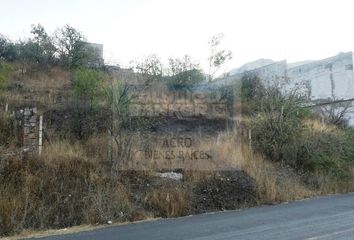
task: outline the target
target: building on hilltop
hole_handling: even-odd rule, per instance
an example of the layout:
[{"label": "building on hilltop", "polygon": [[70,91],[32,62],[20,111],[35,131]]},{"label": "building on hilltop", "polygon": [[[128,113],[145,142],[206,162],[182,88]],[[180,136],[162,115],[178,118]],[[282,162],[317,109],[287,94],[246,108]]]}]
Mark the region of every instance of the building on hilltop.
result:
[{"label": "building on hilltop", "polygon": [[[243,71],[232,70],[237,74],[228,74],[221,78],[217,79],[212,84],[216,86],[225,85],[232,85],[241,79],[243,75],[250,73],[256,75],[267,85],[271,84],[277,81],[283,81],[284,79],[283,91],[286,91],[296,86],[300,85],[304,86],[302,94],[306,96],[310,101],[315,102],[354,99],[354,93],[353,52],[345,52],[325,59],[314,61],[307,61],[299,63],[292,63],[288,64],[285,60],[276,62]],[[354,126],[354,102],[346,117],[350,125]]]},{"label": "building on hilltop", "polygon": [[87,67],[91,67],[98,68],[104,66],[103,49],[103,44],[94,43],[88,42],[81,42],[83,45],[83,49],[86,54],[85,63],[85,64]]}]

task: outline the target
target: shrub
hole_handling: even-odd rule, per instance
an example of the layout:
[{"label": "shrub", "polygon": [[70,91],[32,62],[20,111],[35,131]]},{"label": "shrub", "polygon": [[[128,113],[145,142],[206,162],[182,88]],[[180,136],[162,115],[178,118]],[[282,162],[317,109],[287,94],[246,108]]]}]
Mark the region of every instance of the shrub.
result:
[{"label": "shrub", "polygon": [[259,101],[256,109],[253,115],[249,126],[252,130],[252,140],[255,148],[274,161],[283,161],[293,166],[296,162],[296,144],[305,128],[304,127],[303,121],[308,114],[308,112],[301,107],[301,99],[299,99],[295,93],[288,95],[283,94],[275,87],[269,87],[266,91],[263,97]]},{"label": "shrub", "polygon": [[11,64],[9,64],[0,60],[0,90],[6,87],[6,86],[8,79],[13,71],[14,70]]},{"label": "shrub", "polygon": [[175,75],[168,77],[164,77],[166,78],[167,86],[169,90],[182,90],[191,89],[197,84],[202,82],[205,78],[204,74],[199,70],[197,69],[191,69],[193,70],[189,70],[181,72]]},{"label": "shrub", "polygon": [[74,75],[73,90],[73,95],[83,102],[88,103],[91,108],[93,108],[96,102],[98,96],[100,96],[101,92],[100,84],[102,80],[103,76],[99,71],[91,69],[87,69],[83,68],[75,71]]},{"label": "shrub", "polygon": [[3,145],[7,146],[13,141],[15,137],[14,128],[14,124],[13,119],[8,113],[4,112],[0,112],[0,144]]},{"label": "shrub", "polygon": [[354,147],[353,143],[354,137],[354,132],[350,129],[343,130],[335,127],[331,128],[330,127],[321,129],[316,129],[311,125],[306,128],[301,137],[301,140],[297,158],[298,158],[297,165],[307,170],[314,172],[320,172],[328,174],[338,180],[342,180],[351,177],[351,170],[354,166]]}]

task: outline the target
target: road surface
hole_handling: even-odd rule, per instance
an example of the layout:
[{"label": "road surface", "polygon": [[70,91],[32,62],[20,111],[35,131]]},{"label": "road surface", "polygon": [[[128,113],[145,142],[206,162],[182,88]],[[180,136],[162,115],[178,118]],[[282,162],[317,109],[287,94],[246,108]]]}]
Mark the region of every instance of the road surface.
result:
[{"label": "road surface", "polygon": [[41,239],[55,240],[67,240],[71,239],[82,240],[98,239],[111,240],[145,240],[154,239],[158,240],[177,239],[195,240],[234,239],[251,240],[260,239],[278,240],[295,239],[309,239],[313,240],[322,239],[354,239],[354,194],[346,194],[310,199],[284,204],[268,206],[246,209],[238,211],[229,211],[217,213],[205,214],[174,219],[162,219],[157,221],[109,227],[91,231],[65,235],[47,237]]}]

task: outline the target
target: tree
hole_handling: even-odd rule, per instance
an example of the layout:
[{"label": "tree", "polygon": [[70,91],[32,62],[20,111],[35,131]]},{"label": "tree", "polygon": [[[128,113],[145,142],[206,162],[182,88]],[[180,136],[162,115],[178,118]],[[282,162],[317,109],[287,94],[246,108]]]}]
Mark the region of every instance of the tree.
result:
[{"label": "tree", "polygon": [[88,53],[85,48],[85,43],[86,38],[82,34],[82,33],[77,30],[69,25],[66,25],[57,29],[55,33],[55,37],[56,45],[58,52],[60,60],[65,67],[72,68],[76,68],[82,66],[83,61],[82,60],[86,57]]},{"label": "tree", "polygon": [[35,43],[31,41],[25,41],[19,40],[14,46],[16,53],[16,58],[15,60],[20,63],[21,73],[24,74],[27,70],[28,69],[33,69],[31,68],[39,63],[38,58],[38,51],[37,47]]},{"label": "tree", "polygon": [[158,81],[161,80],[163,72],[162,68],[162,64],[159,58],[154,54],[153,54],[140,61],[134,62],[132,60],[131,64],[133,65],[132,68],[137,72],[141,74],[146,82],[146,83],[150,83],[154,81]]},{"label": "tree", "polygon": [[16,50],[16,45],[3,36],[0,35],[0,59],[6,60],[9,61],[13,61],[17,59],[18,55],[17,48]]},{"label": "tree", "polygon": [[167,81],[168,87],[172,90],[184,89],[188,89],[201,82],[206,78],[200,69],[199,64],[193,63],[190,56],[186,55],[182,59],[176,58],[175,59],[171,58],[169,60],[169,64]]},{"label": "tree", "polygon": [[213,80],[215,75],[220,68],[227,62],[232,59],[232,52],[228,50],[222,49],[220,49],[221,40],[223,39],[224,35],[221,33],[214,35],[208,43],[210,48],[210,55],[208,59],[209,63],[209,81]]},{"label": "tree", "polygon": [[39,25],[32,25],[31,34],[34,36],[31,40],[34,46],[35,50],[35,58],[37,62],[40,66],[46,66],[49,64],[54,64],[55,60],[56,47],[55,46],[53,40],[47,33],[42,25],[38,24]]}]

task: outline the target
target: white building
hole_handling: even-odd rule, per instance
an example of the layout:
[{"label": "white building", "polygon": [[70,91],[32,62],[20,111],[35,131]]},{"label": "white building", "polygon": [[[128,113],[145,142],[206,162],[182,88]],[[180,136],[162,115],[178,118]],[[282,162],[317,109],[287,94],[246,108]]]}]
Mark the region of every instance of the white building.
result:
[{"label": "white building", "polygon": [[[242,72],[236,70],[232,70],[237,74],[230,74],[220,79],[217,79],[214,84],[219,85],[228,85],[233,84],[237,81],[246,73],[253,73],[260,77],[265,83],[267,85],[283,79],[288,82],[284,90],[290,89],[299,84],[305,86],[304,93],[311,101],[327,101],[351,99],[354,98],[354,83],[353,60],[353,52],[345,52],[325,59],[314,61],[308,61],[301,64],[288,64],[285,60],[277,62],[266,62],[267,64],[263,66],[259,66],[253,69],[248,69]],[[352,103],[352,107],[349,111],[348,115],[346,116],[351,126],[354,126],[354,103]]]}]

